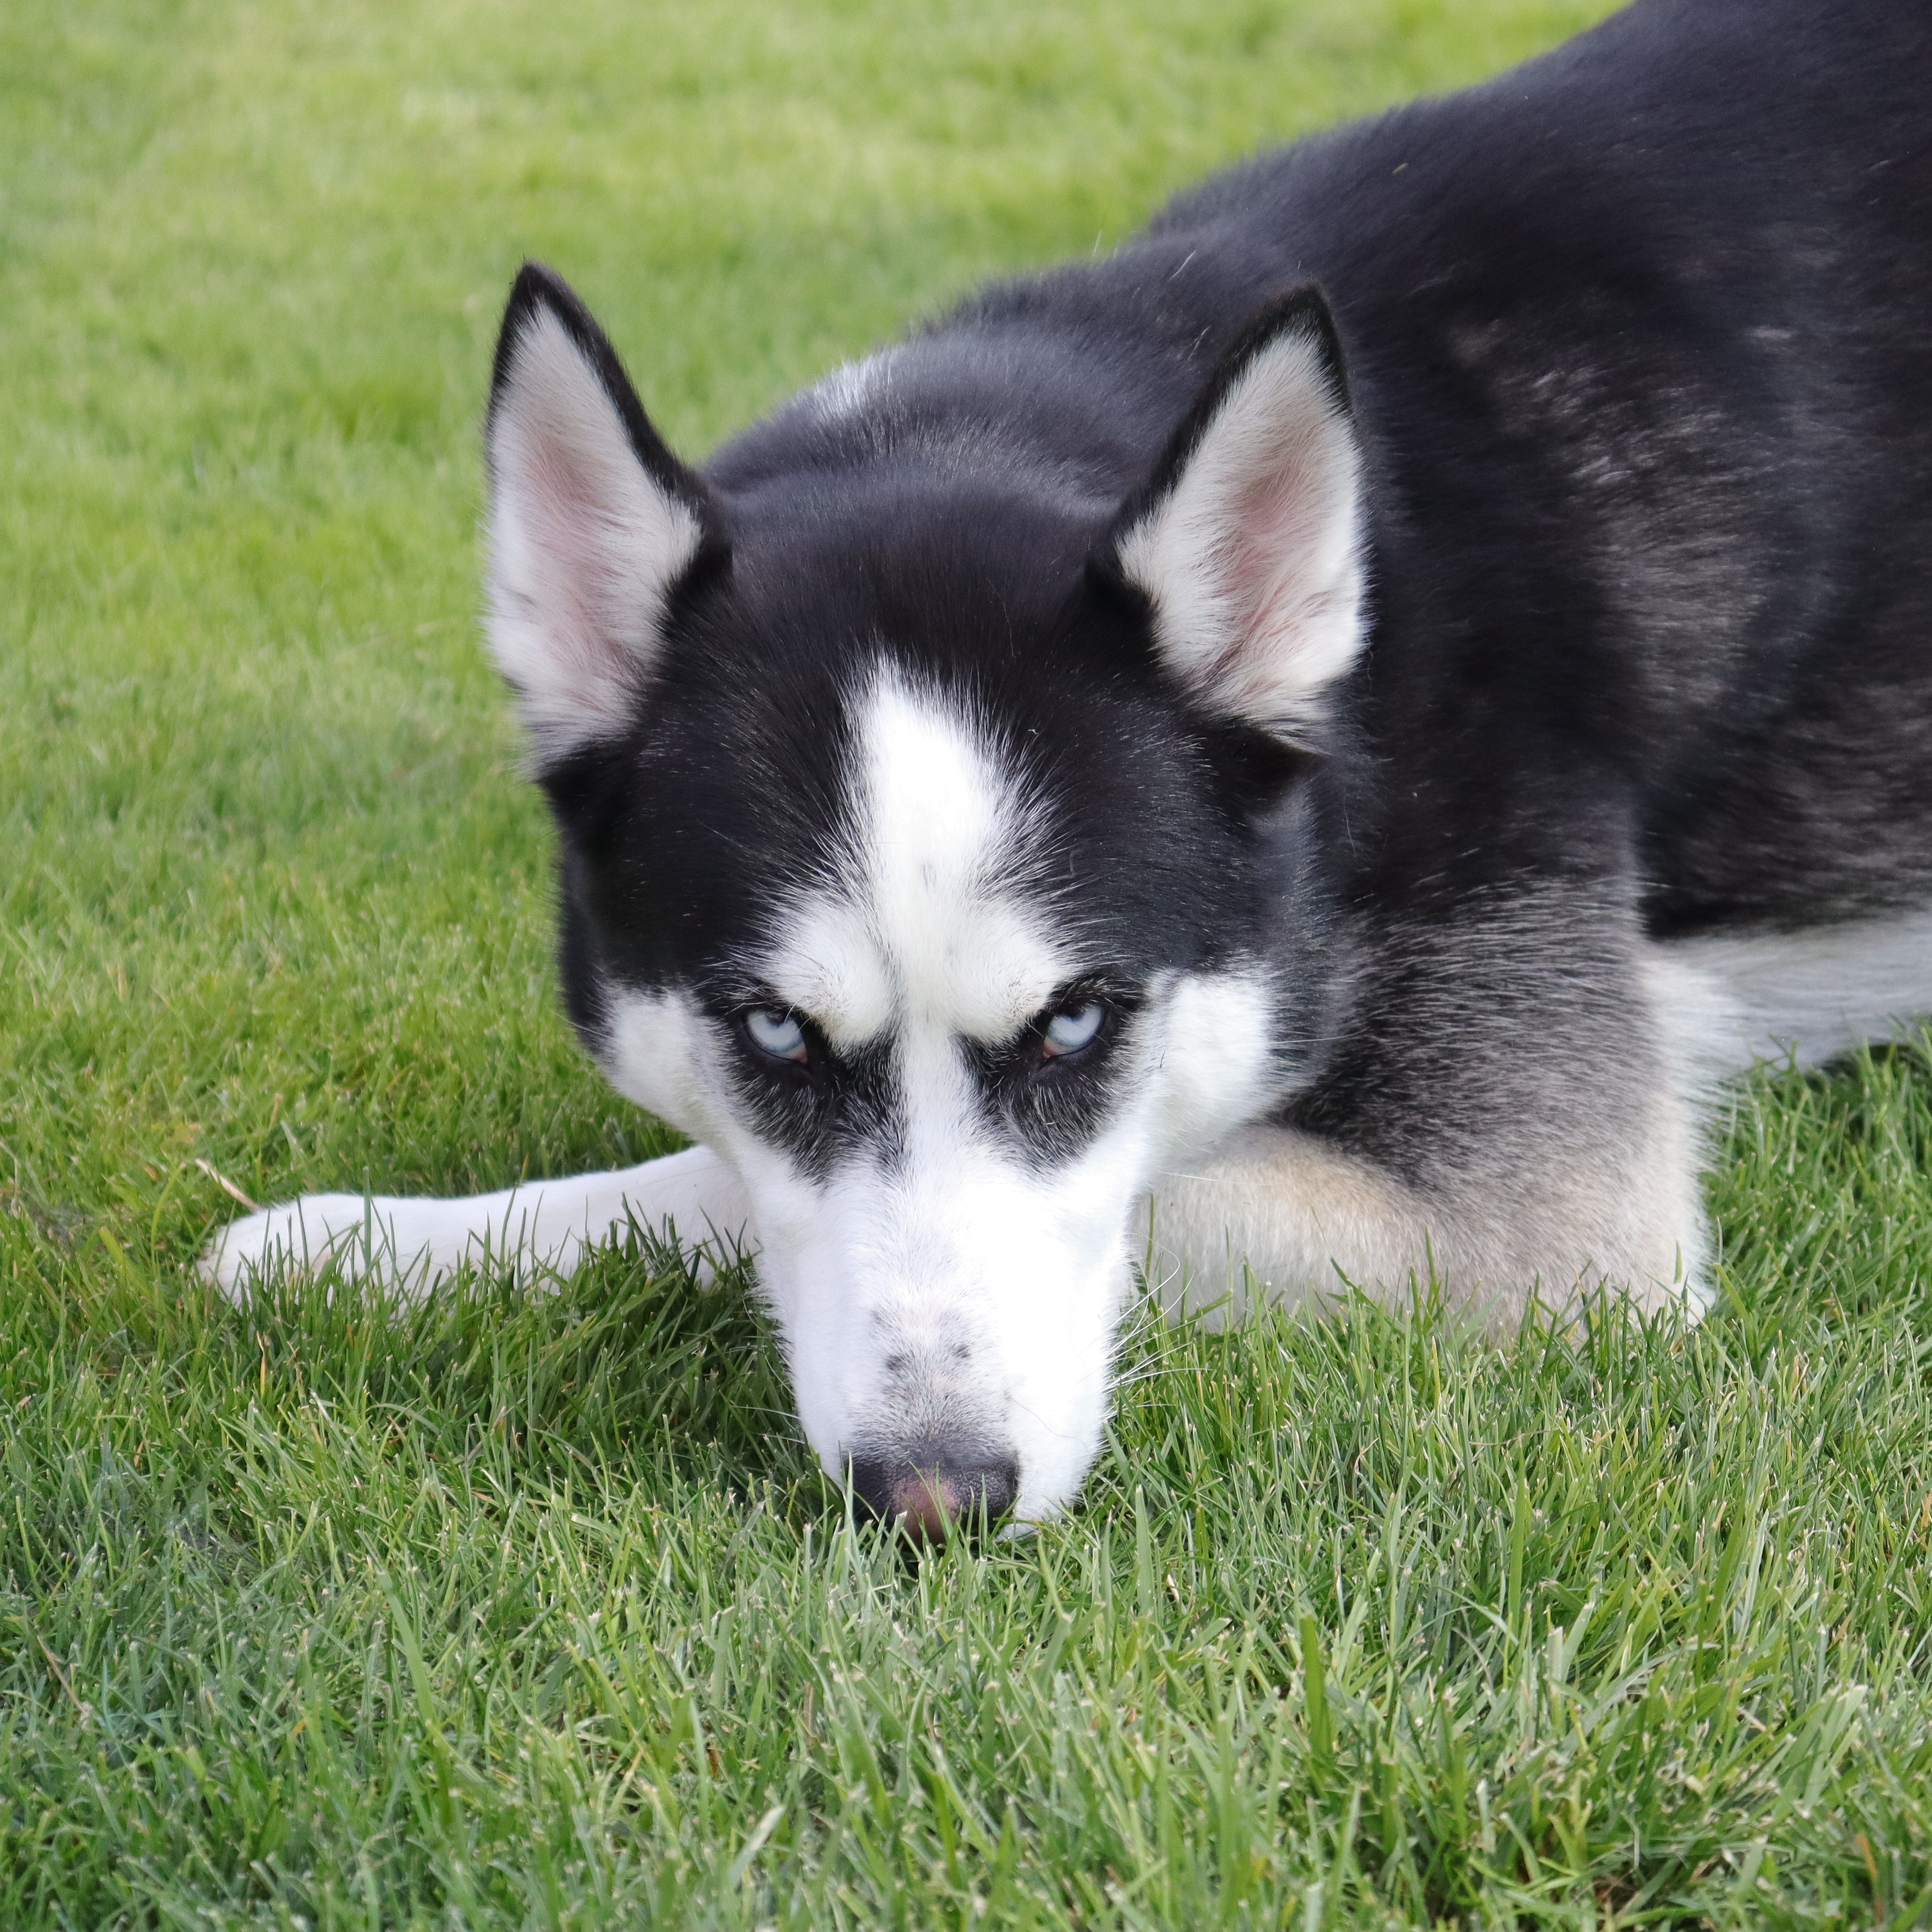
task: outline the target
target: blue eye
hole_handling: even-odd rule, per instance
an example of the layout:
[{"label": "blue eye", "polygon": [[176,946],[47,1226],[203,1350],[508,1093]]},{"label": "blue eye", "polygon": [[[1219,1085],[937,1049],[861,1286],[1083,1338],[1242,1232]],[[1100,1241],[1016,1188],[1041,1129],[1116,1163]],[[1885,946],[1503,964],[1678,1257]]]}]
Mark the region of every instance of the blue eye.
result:
[{"label": "blue eye", "polygon": [[798,1019],[789,1012],[776,1009],[754,1010],[746,1015],[744,1022],[747,1034],[754,1046],[776,1058],[799,1064],[807,1059],[808,1050],[802,1028]]},{"label": "blue eye", "polygon": [[1076,1052],[1093,1042],[1104,1022],[1105,1010],[1099,1002],[1090,1002],[1080,1007],[1054,1013],[1045,1028],[1042,1050],[1044,1056],[1052,1059]]}]

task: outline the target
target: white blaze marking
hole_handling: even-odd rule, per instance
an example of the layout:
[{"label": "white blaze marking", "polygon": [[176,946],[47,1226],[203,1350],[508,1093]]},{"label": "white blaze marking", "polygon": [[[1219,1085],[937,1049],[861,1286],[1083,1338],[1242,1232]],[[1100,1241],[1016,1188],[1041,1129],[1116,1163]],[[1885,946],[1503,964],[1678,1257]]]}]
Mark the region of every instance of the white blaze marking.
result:
[{"label": "white blaze marking", "polygon": [[777,920],[778,939],[764,967],[775,992],[818,1022],[836,1046],[848,1049],[899,1028],[992,1042],[1010,1037],[1078,968],[1076,955],[1047,929],[1040,909],[1016,890],[1026,873],[1034,818],[1013,777],[1000,771],[984,735],[955,704],[883,667],[860,706],[853,812],[840,880],[796,898]]}]

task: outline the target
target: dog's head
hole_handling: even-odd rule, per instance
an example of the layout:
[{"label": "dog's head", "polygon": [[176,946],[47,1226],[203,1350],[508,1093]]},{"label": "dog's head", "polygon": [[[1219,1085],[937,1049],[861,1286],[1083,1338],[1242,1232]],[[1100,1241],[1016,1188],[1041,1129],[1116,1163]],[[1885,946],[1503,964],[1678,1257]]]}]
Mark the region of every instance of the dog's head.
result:
[{"label": "dog's head", "polygon": [[1125,483],[1066,434],[988,420],[970,353],[926,338],[824,383],[695,472],[654,433],[609,343],[564,285],[534,266],[519,278],[504,320],[489,417],[491,641],[520,703],[562,836],[563,962],[573,1019],[619,1089],[717,1150],[742,1176],[805,1430],[826,1466],[885,1512],[1042,1516],[1070,1500],[1097,1446],[1149,1183],[1271,1103],[1301,1058],[1277,927],[1293,892],[1294,777],[1360,643],[1359,464],[1330,325],[1312,296],[1278,305],[1231,354],[1146,474]]}]

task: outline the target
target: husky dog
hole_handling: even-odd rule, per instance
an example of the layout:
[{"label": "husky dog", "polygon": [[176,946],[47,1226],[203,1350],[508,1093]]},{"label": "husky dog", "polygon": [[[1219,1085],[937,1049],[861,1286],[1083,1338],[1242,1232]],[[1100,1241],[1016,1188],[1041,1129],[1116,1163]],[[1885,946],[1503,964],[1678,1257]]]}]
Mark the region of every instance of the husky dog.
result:
[{"label": "husky dog", "polygon": [[1761,1055],[1828,1057],[1932,1004],[1932,14],[1880,0],[1642,0],[1592,32],[1493,82],[1271,152],[1183,196],[1114,256],[1006,283],[808,390],[692,469],[656,434],[609,341],[562,280],[528,266],[508,299],[488,417],[490,643],[519,700],[562,843],[562,970],[572,1019],[616,1088],[698,1143],[644,1166],[457,1201],[314,1196],[237,1222],[205,1263],[230,1288],[271,1257],[428,1280],[489,1248],[526,1270],[561,1269],[632,1221],[756,1253],[809,1442],[874,1510],[932,1534],[962,1514],[1038,1521],[1072,1498],[1101,1436],[1115,1334],[1142,1258],[1169,1304],[1439,1282],[1454,1304],[1494,1322],[1612,1288],[1650,1310],[1708,1298],[1699,1130],[1712,1083]]}]

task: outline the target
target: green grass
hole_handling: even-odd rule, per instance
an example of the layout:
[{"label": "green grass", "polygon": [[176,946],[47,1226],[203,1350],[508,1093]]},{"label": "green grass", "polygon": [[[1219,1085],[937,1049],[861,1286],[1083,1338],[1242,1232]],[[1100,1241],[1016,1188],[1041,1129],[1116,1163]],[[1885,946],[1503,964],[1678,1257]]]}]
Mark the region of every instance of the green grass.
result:
[{"label": "green grass", "polygon": [[185,1272],[227,1202],[199,1160],[262,1198],[344,1185],[456,1190],[639,1157],[669,1142],[592,1077],[558,1017],[549,956],[548,836],[474,630],[478,415],[495,311],[523,254],[555,261],[598,308],[670,435],[690,452],[984,274],[1118,238],[1172,187],[1259,142],[1492,69],[1591,18],[1600,0],[1124,0],[518,6],[13,0],[0,29],[0,1925],[25,1927],[1038,1926],[1932,1923],[1932,1042],[1748,1091],[1715,1163],[1723,1304],[1688,1340],[1611,1316],[1583,1337],[1486,1348],[1422,1310],[1136,1334],[1114,1432],[1076,1517],[1028,1542],[910,1567],[845,1520],[796,1441],[776,1356],[740,1280],[699,1290],[669,1256],[634,1249],[530,1302],[475,1282],[419,1313],[292,1292],[235,1312]]}]

